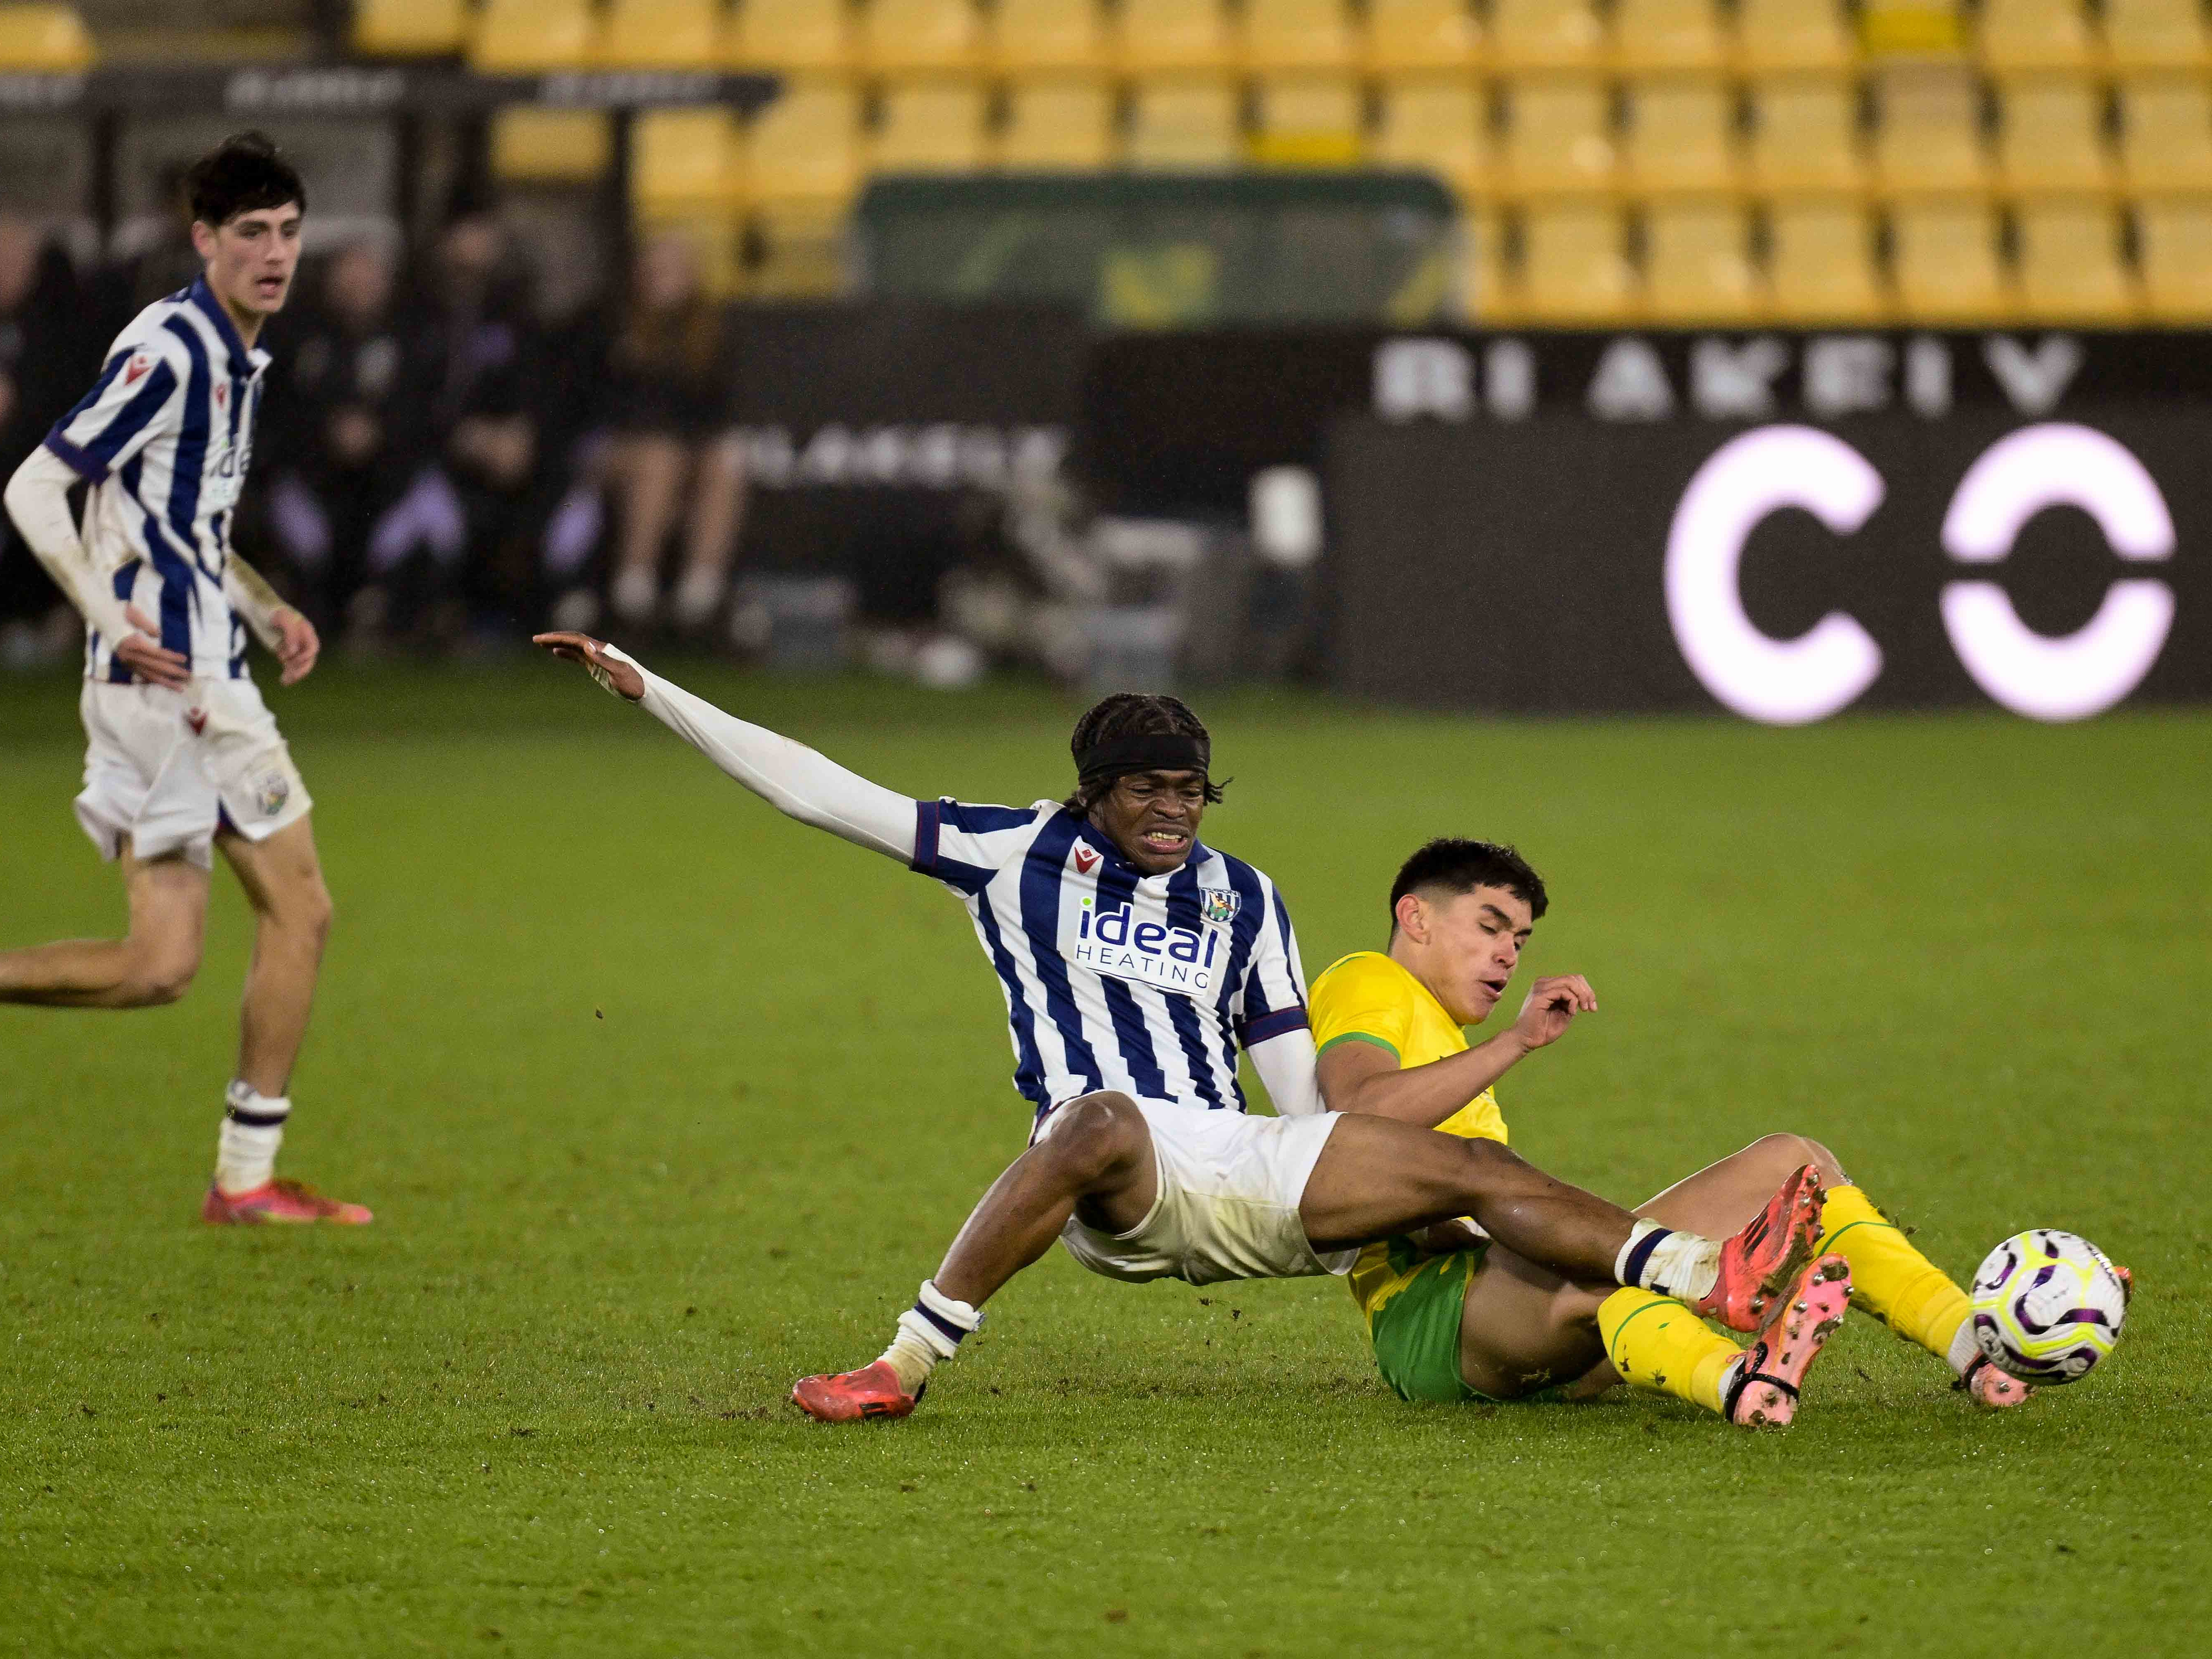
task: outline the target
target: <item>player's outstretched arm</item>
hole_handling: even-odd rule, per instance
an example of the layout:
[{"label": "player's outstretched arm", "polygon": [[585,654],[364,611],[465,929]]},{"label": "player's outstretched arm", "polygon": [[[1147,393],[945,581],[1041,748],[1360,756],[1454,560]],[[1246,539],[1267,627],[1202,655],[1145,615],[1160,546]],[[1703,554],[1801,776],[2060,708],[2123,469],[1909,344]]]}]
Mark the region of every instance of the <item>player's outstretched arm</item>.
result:
[{"label": "player's outstretched arm", "polygon": [[1578,975],[1540,977],[1534,982],[1514,1026],[1476,1047],[1426,1065],[1401,1069],[1395,1054],[1369,1041],[1338,1041],[1318,1061],[1321,1090],[1333,1110],[1373,1114],[1434,1128],[1489,1088],[1526,1054],[1559,1040],[1577,1013],[1595,1012],[1596,1000],[1587,981]]},{"label": "player's outstretched arm", "polygon": [[234,553],[227,558],[224,579],[225,596],[264,646],[279,659],[281,684],[289,686],[302,678],[313,668],[319,652],[319,635],[306,616],[283,599],[257,571]]},{"label": "player's outstretched arm", "polygon": [[720,769],[787,815],[910,865],[915,852],[917,811],[915,800],[861,778],[800,744],[742,720],[647,671],[617,647],[580,633],[556,632],[535,635],[532,641],[556,656],[583,665],[603,687],[626,701],[641,705],[714,762]]},{"label": "player's outstretched arm", "polygon": [[42,445],[21,465],[6,487],[3,503],[26,543],[89,627],[113,641],[115,656],[143,681],[179,690],[189,683],[191,667],[186,655],[164,648],[143,620],[116,599],[94,568],[68,504],[68,490],[81,481],[76,471]]}]

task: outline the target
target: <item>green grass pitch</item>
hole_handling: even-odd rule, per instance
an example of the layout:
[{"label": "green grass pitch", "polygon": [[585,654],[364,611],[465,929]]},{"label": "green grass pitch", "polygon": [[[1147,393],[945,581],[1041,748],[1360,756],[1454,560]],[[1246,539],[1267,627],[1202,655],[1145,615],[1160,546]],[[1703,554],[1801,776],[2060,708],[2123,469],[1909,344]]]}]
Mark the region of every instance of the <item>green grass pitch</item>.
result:
[{"label": "green grass pitch", "polygon": [[[379,1212],[362,1232],[214,1232],[195,1221],[232,1049],[245,915],[221,872],[206,967],[181,1005],[126,1016],[0,1009],[0,1651],[17,1654],[1178,1655],[1858,1653],[2200,1653],[2212,1523],[2205,1227],[2212,950],[2212,717],[2147,711],[2059,729],[1994,716],[1856,719],[1786,733],[1720,721],[1499,723],[1367,712],[1290,694],[1202,697],[1232,789],[1207,834],[1278,878],[1299,921],[1307,969],[1376,944],[1395,861],[1432,833],[1510,837],[1547,873],[1556,897],[1528,965],[1589,975],[1603,1008],[1502,1085],[1518,1146],[1562,1175],[1630,1201],[1773,1127],[1820,1136],[1956,1275],[2020,1226],[2070,1226],[2135,1266],[2143,1286],[2118,1355],[2087,1383],[1985,1418],[1949,1392],[1937,1362],[1856,1318],[1816,1372],[1796,1430],[1753,1437],[1662,1399],[1498,1410],[1407,1407],[1376,1380],[1348,1296],[1333,1281],[1126,1288],[1054,1256],[1014,1284],[913,1420],[839,1431],[804,1422],[785,1400],[793,1376],[871,1358],[975,1196],[1023,1142],[999,995],[957,900],[927,882],[780,817],[573,671],[539,664],[422,675],[335,666],[273,699],[309,781],[338,915],[285,1167]],[[901,788],[1022,803],[1063,787],[1071,703],[1033,685],[938,697],[860,684],[781,684],[697,668],[695,687]],[[119,897],[69,817],[79,754],[71,683],[0,685],[0,943],[112,930]]]}]

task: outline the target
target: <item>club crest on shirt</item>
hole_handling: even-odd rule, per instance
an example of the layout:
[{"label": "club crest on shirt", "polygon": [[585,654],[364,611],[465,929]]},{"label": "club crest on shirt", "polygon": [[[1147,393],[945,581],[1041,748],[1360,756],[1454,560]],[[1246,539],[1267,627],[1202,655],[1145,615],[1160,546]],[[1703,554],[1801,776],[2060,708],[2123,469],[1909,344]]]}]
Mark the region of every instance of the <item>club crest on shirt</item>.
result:
[{"label": "club crest on shirt", "polygon": [[1241,896],[1235,890],[1218,888],[1200,888],[1200,891],[1201,915],[1206,921],[1212,923],[1228,923],[1234,920],[1240,909]]},{"label": "club crest on shirt", "polygon": [[229,389],[228,383],[218,381],[212,388],[212,396],[216,405],[219,409],[227,405]]}]

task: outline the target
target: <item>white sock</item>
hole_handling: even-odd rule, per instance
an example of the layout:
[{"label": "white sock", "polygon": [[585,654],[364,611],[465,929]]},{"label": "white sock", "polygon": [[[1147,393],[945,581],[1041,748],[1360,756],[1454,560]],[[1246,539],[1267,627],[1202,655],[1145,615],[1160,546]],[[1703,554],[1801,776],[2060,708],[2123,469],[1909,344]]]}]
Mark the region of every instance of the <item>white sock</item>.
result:
[{"label": "white sock", "polygon": [[939,1293],[932,1281],[923,1282],[915,1306],[899,1317],[896,1334],[880,1359],[891,1364],[907,1394],[917,1395],[937,1364],[957,1353],[960,1342],[982,1323],[982,1310]]},{"label": "white sock", "polygon": [[673,597],[673,610],[679,626],[694,629],[708,621],[721,603],[726,586],[722,572],[696,567],[686,570],[679,581]]},{"label": "white sock", "polygon": [[1615,1279],[1624,1285],[1652,1291],[1692,1303],[1707,1297],[1717,1284],[1720,1243],[1686,1231],[1668,1229],[1649,1220],[1638,1220],[1616,1259]]},{"label": "white sock", "polygon": [[227,1194],[238,1194],[267,1184],[273,1178],[273,1166],[291,1106],[289,1097],[266,1097],[242,1080],[233,1080],[227,1091],[227,1114],[221,1127],[215,1177],[216,1186]]},{"label": "white sock", "polygon": [[627,567],[617,570],[610,588],[610,603],[617,617],[634,624],[650,619],[656,607],[659,597],[657,574],[651,568]]},{"label": "white sock", "polygon": [[1963,1376],[1977,1359],[1982,1358],[1982,1352],[1975,1338],[1972,1317],[1970,1314],[1960,1324],[1950,1342],[1945,1358],[1955,1374]]}]

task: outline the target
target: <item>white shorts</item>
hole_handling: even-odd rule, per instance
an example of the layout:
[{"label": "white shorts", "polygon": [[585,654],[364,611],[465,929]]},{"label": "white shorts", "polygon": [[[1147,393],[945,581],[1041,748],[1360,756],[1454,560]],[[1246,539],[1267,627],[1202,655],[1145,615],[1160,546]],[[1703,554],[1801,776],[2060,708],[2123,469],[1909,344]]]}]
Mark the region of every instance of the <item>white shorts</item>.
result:
[{"label": "white shorts", "polygon": [[213,837],[223,827],[258,842],[307,815],[313,804],[272,716],[250,678],[196,678],[183,692],[150,684],[86,681],[79,707],[88,738],[83,788],[74,802],[76,817],[105,859],[116,859],[126,835],[137,858],[148,860],[179,853],[204,869],[210,865]]},{"label": "white shorts", "polygon": [[[1334,1112],[1293,1117],[1261,1117],[1168,1100],[1138,1099],[1151,1135],[1158,1173],[1158,1196],[1142,1224],[1125,1234],[1108,1235],[1071,1216],[1060,1237],[1071,1255],[1095,1273],[1135,1283],[1170,1276],[1200,1285],[1239,1279],[1284,1278],[1347,1273],[1359,1254],[1356,1249],[1319,1257],[1308,1241],[1298,1212],[1304,1187],[1339,1117]],[[1050,1135],[1054,1118],[1047,1116],[1036,1139]]]}]

